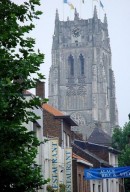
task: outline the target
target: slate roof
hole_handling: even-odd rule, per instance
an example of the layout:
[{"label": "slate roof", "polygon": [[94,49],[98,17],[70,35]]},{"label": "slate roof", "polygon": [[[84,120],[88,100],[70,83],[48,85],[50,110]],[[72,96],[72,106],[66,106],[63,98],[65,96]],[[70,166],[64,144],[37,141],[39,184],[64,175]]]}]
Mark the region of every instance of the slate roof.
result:
[{"label": "slate roof", "polygon": [[112,147],[99,144],[93,143],[86,141],[76,140],[73,142],[84,150],[89,150],[89,149],[91,146],[96,149],[99,149],[100,150],[104,148],[105,150],[106,148],[106,151],[116,154],[120,154],[120,151],[113,148]]},{"label": "slate roof", "polygon": [[[111,165],[106,161],[105,161],[102,159],[98,157],[94,154],[90,152],[86,149],[81,148],[81,147],[74,143],[72,143],[72,147],[73,153],[77,153],[76,154],[81,156],[82,158],[82,155],[87,157],[85,158],[92,163],[93,163],[93,159],[95,159],[98,163],[104,167],[111,167]],[[80,151],[80,155],[79,153]]]},{"label": "slate roof", "polygon": [[93,131],[89,137],[87,141],[92,143],[99,144],[107,146],[111,146],[112,140],[112,138],[100,128],[96,127]]}]

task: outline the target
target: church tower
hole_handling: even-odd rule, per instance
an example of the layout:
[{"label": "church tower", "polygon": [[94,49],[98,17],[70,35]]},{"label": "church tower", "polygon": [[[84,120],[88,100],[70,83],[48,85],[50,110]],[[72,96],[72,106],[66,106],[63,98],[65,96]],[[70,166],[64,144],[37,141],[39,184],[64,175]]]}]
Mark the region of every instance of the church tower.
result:
[{"label": "church tower", "polygon": [[55,26],[53,38],[52,51],[52,64],[50,68],[49,79],[49,102],[50,104],[64,113],[69,115],[76,121],[79,126],[77,127],[73,127],[72,129],[83,135],[84,139],[87,139],[92,132],[95,127],[95,124],[100,123],[103,130],[110,135],[112,134],[112,130],[118,123],[118,116],[116,104],[115,91],[115,81],[111,63],[111,53],[110,42],[108,32],[108,27],[106,14],[104,17],[104,23],[98,17],[96,8],[95,6],[94,11],[93,18],[86,20],[80,19],[77,11],[75,9],[74,20],[60,21],[59,18],[58,11],[56,11],[55,22]]}]

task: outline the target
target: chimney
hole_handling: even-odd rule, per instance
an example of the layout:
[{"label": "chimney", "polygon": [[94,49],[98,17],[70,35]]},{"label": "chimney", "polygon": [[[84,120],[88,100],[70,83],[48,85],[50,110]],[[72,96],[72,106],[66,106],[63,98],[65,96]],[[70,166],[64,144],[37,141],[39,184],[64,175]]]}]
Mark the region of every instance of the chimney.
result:
[{"label": "chimney", "polygon": [[45,98],[45,82],[37,81],[36,88],[36,96],[38,96],[43,99]]}]

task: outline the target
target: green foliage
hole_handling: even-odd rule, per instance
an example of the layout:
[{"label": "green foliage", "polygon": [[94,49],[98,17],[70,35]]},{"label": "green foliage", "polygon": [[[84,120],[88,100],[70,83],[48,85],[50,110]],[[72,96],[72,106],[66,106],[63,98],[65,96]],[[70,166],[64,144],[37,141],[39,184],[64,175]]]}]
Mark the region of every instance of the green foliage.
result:
[{"label": "green foliage", "polygon": [[[66,187],[65,184],[60,183],[59,185],[59,192],[65,192],[66,191]],[[57,192],[58,190],[55,190],[51,185],[47,185],[46,189],[47,189],[48,192]]]},{"label": "green foliage", "polygon": [[55,190],[51,185],[47,185],[46,189],[47,189],[48,192],[57,192],[59,190]]},{"label": "green foliage", "polygon": [[[129,122],[125,124],[123,128],[116,128],[114,131],[112,139],[113,141],[113,147],[121,151],[121,154],[119,156],[119,166],[130,166],[130,143],[129,139],[130,133],[130,120]],[[125,179],[125,188],[127,192],[130,192],[130,183],[129,179]]]},{"label": "green foliage", "polygon": [[112,143],[113,147],[114,148],[115,148],[119,150],[123,149],[122,148],[122,143],[123,145],[122,140],[122,128],[118,127],[120,128],[115,128],[113,134],[112,140],[113,144]]},{"label": "green foliage", "polygon": [[[30,121],[34,122],[38,117],[30,111],[32,108],[40,106],[42,101],[38,98],[33,98],[27,101],[23,95],[24,91],[29,89],[35,87],[37,81],[44,78],[44,76],[38,72],[41,63],[43,63],[44,56],[39,50],[37,51],[34,50],[35,40],[30,37],[24,36],[31,31],[35,27],[33,23],[34,19],[38,19],[41,12],[36,9],[37,5],[40,5],[40,0],[30,0],[20,5],[15,4],[10,0],[0,0],[0,191],[21,192],[33,192],[42,187],[47,181],[43,179],[40,171],[40,167],[36,164],[35,159],[37,152],[37,148],[40,144],[33,132],[29,132],[23,125],[23,123],[27,123]],[[32,74],[37,74],[37,78],[32,78]]]},{"label": "green foliage", "polygon": [[125,148],[121,150],[123,151],[122,152],[120,156],[119,157],[119,164],[122,166],[130,166],[130,145],[126,144]]},{"label": "green foliage", "polygon": [[130,128],[130,122],[129,122],[125,124],[123,128],[119,127],[120,128],[115,128],[114,131],[112,138],[113,142],[113,147],[122,151],[123,149],[124,151],[127,144],[128,146],[129,142]]},{"label": "green foliage", "polygon": [[63,183],[59,184],[59,189],[60,187],[59,191],[61,192],[65,192],[66,191],[66,187],[65,184],[61,184]]},{"label": "green foliage", "polygon": [[47,187],[46,188],[48,192],[52,192],[53,189],[51,185],[47,185]]}]

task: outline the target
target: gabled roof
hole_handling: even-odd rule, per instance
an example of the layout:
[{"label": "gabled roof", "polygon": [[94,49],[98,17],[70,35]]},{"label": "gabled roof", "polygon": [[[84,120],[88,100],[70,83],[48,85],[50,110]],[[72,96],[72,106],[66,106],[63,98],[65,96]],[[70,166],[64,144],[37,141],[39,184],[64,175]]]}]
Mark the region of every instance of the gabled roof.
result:
[{"label": "gabled roof", "polygon": [[91,134],[88,139],[88,142],[95,143],[95,144],[99,144],[107,146],[111,146],[112,140],[112,138],[100,128],[96,127]]},{"label": "gabled roof", "polygon": [[47,104],[43,104],[42,107],[42,108],[51,114],[55,116],[56,119],[62,119],[67,122],[70,126],[77,126],[76,122],[75,122],[71,119],[69,115],[65,115],[57,109],[46,103]]}]

